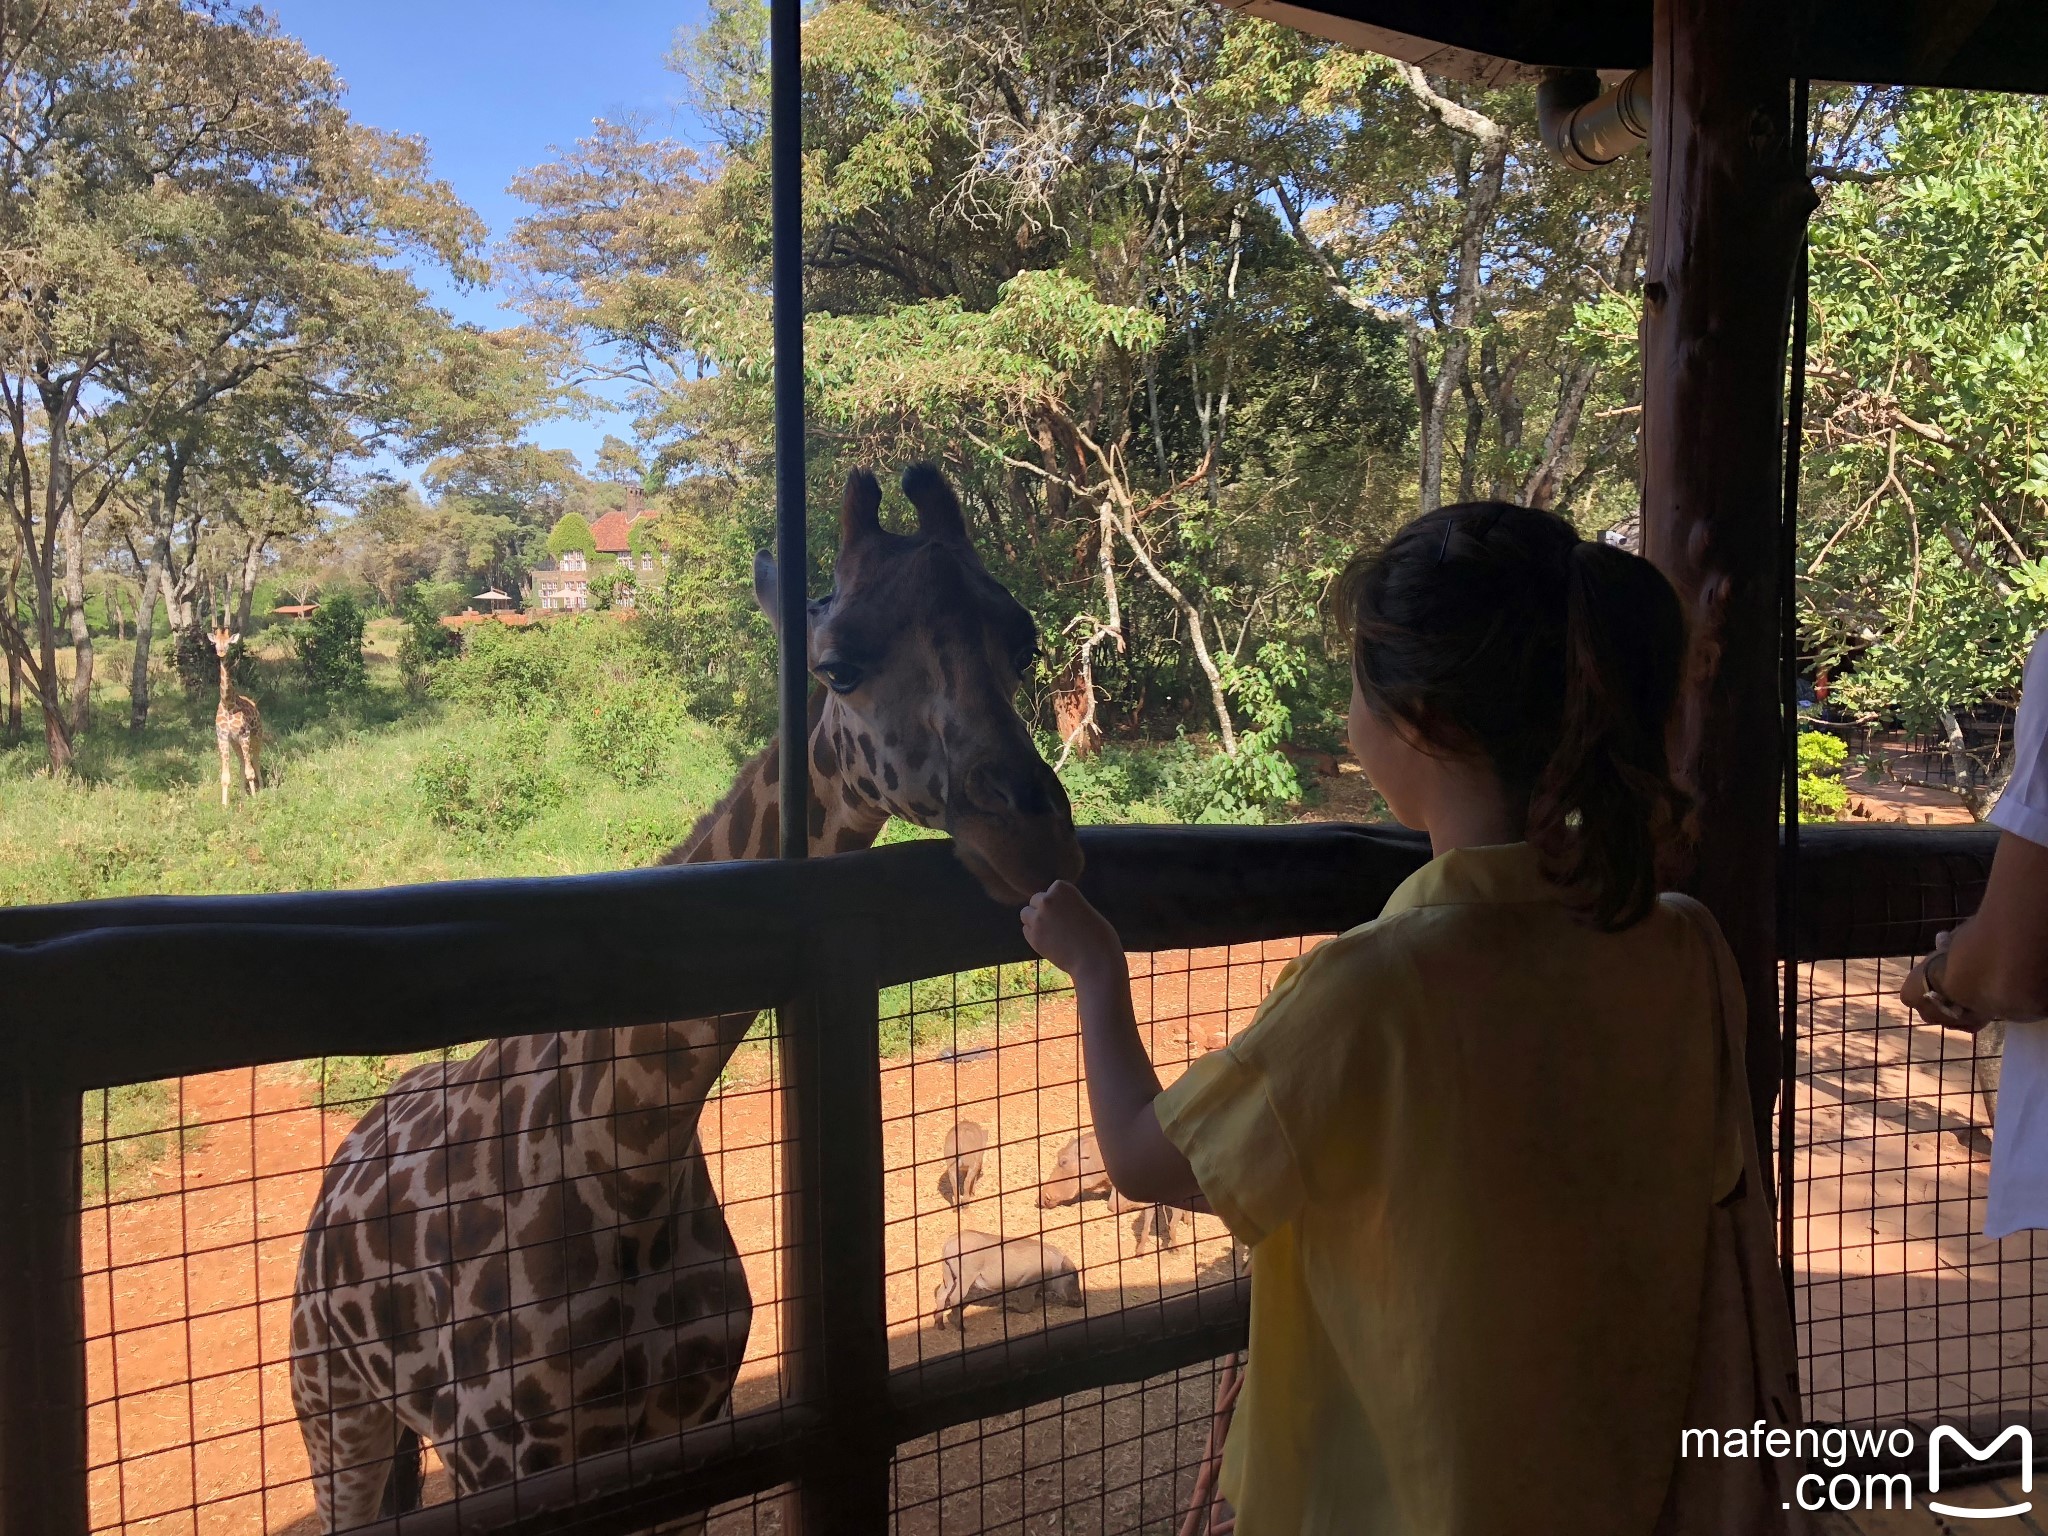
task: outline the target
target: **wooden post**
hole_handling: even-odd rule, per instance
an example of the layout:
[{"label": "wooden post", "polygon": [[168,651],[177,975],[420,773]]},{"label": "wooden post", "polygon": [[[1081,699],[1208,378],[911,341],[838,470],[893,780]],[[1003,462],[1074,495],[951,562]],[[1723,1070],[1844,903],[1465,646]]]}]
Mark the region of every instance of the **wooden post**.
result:
[{"label": "wooden post", "polygon": [[1698,798],[1699,854],[1695,890],[1721,923],[1741,969],[1748,1009],[1747,1066],[1761,1149],[1769,1149],[1770,1108],[1779,1078],[1778,1017],[1774,967],[1776,842],[1779,822],[1778,669],[1782,412],[1791,291],[1803,230],[1815,200],[1790,118],[1790,12],[1782,0],[1656,0],[1653,44],[1652,229],[1643,314],[1644,399],[1641,441],[1645,550],[1673,581],[1693,625],[1692,650],[1678,729],[1678,757]]},{"label": "wooden post", "polygon": [[80,1267],[81,1095],[41,1078],[9,1073],[0,1107],[0,1203],[7,1236],[0,1240],[0,1536],[84,1536],[88,1529],[85,1343]]},{"label": "wooden post", "polygon": [[804,991],[782,1013],[786,1104],[782,1329],[788,1389],[799,1401],[824,1409],[825,1433],[804,1466],[795,1498],[782,1506],[803,1536],[881,1536],[888,1530],[888,1494],[895,1439],[889,1402],[882,1122],[875,943],[871,925],[848,919],[822,932],[810,955]]}]

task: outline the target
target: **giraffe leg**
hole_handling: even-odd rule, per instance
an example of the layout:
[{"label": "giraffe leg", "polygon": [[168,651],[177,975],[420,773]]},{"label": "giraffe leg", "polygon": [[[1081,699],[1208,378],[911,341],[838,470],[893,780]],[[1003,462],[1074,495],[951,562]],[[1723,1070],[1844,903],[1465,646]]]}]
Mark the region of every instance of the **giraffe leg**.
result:
[{"label": "giraffe leg", "polygon": [[260,749],[254,735],[241,738],[239,745],[246,794],[252,796],[257,790],[259,775],[258,769]]},{"label": "giraffe leg", "polygon": [[224,808],[230,804],[230,788],[232,775],[231,764],[231,744],[225,733],[218,733],[217,739],[220,761],[220,781],[221,803]]},{"label": "giraffe leg", "polygon": [[[307,1450],[320,1529],[330,1534],[405,1512],[419,1501],[419,1438],[400,1423],[389,1402],[376,1397],[348,1373],[337,1353],[294,1363],[294,1384],[300,1428]],[[299,1388],[302,1370],[325,1378],[325,1401],[315,1406]]]}]

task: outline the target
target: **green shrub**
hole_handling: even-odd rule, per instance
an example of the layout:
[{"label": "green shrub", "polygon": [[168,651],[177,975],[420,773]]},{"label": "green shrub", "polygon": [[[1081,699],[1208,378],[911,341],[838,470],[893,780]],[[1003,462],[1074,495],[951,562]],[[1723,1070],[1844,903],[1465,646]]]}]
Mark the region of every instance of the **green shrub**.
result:
[{"label": "green shrub", "polygon": [[367,687],[367,673],[363,656],[365,616],[354,598],[344,592],[323,599],[315,610],[290,633],[301,676],[311,692],[332,697],[360,694]]},{"label": "green shrub", "polygon": [[442,828],[481,837],[514,831],[564,802],[568,794],[564,780],[548,766],[546,750],[547,723],[534,718],[504,721],[497,729],[429,754],[414,770],[414,784],[430,820]]},{"label": "green shrub", "polygon": [[454,632],[439,622],[442,612],[428,583],[420,583],[408,590],[399,602],[398,615],[404,626],[397,654],[400,675],[407,692],[416,698],[426,694],[434,667],[459,653],[461,648]]},{"label": "green shrub", "polygon": [[1848,792],[1843,777],[1847,756],[1846,744],[1838,737],[1823,731],[1804,731],[1798,738],[1798,789],[1800,820],[1805,821],[1837,820],[1848,808]]},{"label": "green shrub", "polygon": [[489,715],[520,716],[550,711],[562,670],[554,637],[555,624],[520,630],[493,623],[472,628],[458,656],[436,670],[431,685],[434,695],[474,706]]},{"label": "green shrub", "polygon": [[[175,633],[172,639],[172,662],[184,691],[191,697],[217,696],[220,658],[213,646],[210,627],[205,622],[198,622]],[[253,676],[254,661],[245,642],[239,637],[230,648],[226,658],[231,681],[238,686],[246,686]]]},{"label": "green shrub", "polygon": [[610,684],[568,704],[570,736],[580,758],[628,788],[656,777],[666,751],[683,721],[680,703],[653,679],[638,677]]}]

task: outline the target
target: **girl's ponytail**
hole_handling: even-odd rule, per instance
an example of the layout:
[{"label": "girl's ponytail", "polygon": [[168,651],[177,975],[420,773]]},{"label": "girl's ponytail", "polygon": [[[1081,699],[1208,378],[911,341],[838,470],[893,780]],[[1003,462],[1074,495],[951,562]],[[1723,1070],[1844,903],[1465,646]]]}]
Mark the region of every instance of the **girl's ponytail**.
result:
[{"label": "girl's ponytail", "polygon": [[1527,832],[1557,882],[1588,893],[1590,911],[1601,928],[1626,927],[1647,914],[1657,894],[1661,851],[1671,843],[1686,815],[1688,799],[1670,778],[1665,729],[1675,702],[1684,642],[1684,625],[1675,595],[1663,575],[1646,561],[1600,542],[1582,541],[1572,545],[1567,559],[1562,710],[1558,745],[1531,793]]},{"label": "girl's ponytail", "polygon": [[1648,914],[1690,802],[1671,779],[1665,741],[1684,649],[1684,624],[1676,596],[1660,572],[1639,557],[1580,536],[1556,513],[1487,501],[1440,508],[1406,525],[1381,551],[1354,562],[1344,579],[1344,606],[1352,633],[1354,674],[1367,704],[1383,717],[1400,719],[1424,742],[1446,752],[1482,752],[1513,801],[1526,808],[1526,836],[1540,851],[1549,877],[1575,894],[1601,928],[1624,928]]}]

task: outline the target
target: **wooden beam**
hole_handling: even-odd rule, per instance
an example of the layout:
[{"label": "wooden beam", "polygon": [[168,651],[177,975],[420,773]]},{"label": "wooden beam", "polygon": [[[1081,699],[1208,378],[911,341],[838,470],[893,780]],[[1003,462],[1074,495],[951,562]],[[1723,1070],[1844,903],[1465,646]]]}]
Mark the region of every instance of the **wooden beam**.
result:
[{"label": "wooden beam", "polygon": [[1656,0],[1653,40],[1652,231],[1643,309],[1643,520],[1646,553],[1672,578],[1692,624],[1692,646],[1677,738],[1678,759],[1698,797],[1699,856],[1694,888],[1720,922],[1739,962],[1748,1006],[1750,1086],[1763,1147],[1778,1077],[1774,879],[1779,816],[1777,659],[1779,573],[1775,556],[1781,499],[1782,410],[1792,282],[1805,223],[1815,201],[1790,117],[1791,10],[1782,0]]}]

